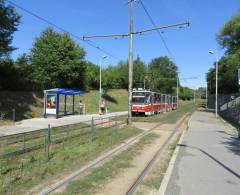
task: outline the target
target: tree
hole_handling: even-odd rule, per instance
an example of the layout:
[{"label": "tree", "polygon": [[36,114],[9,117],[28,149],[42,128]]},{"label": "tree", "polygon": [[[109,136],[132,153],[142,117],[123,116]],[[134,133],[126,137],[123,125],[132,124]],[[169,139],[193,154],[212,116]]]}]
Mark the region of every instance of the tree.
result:
[{"label": "tree", "polygon": [[156,90],[158,90],[164,93],[175,94],[176,88],[177,76],[177,72],[178,68],[177,67],[169,58],[165,56],[166,57],[161,57],[153,59],[150,63],[148,67],[148,78],[149,84],[151,89]]},{"label": "tree", "polygon": [[179,98],[183,100],[189,100],[193,99],[194,92],[193,91],[193,90],[187,87],[180,87],[179,92]]},{"label": "tree", "polygon": [[138,88],[143,88],[144,86],[144,81],[146,74],[146,67],[145,63],[141,60],[139,56],[138,56],[136,60],[134,60],[133,67],[133,87]]},{"label": "tree", "polygon": [[[227,22],[225,24],[218,35],[217,36],[218,41],[221,46],[226,49],[226,53],[225,54],[219,61],[218,66],[219,70],[218,81],[218,89],[219,93],[226,94],[235,93],[239,91],[239,87],[238,83],[237,72],[240,67],[240,16],[240,12],[239,12],[234,16]],[[207,76],[208,86],[208,90],[210,94],[214,94],[215,92],[215,67],[209,70]],[[215,62],[214,67],[216,64]]]},{"label": "tree", "polygon": [[119,69],[118,67],[110,66],[108,67],[107,68],[103,70],[102,79],[102,83],[103,89],[107,90],[110,89],[114,89],[121,88],[121,82]]},{"label": "tree", "polygon": [[90,62],[86,62],[86,84],[88,88],[93,89],[99,89],[99,66],[96,65]]},{"label": "tree", "polygon": [[85,51],[78,45],[71,38],[68,33],[61,34],[56,32],[51,28],[49,27],[41,33],[40,37],[35,40],[34,46],[31,50],[30,57],[33,69],[32,77],[34,82],[42,89],[60,87],[82,88],[85,87],[85,75],[86,63],[84,60],[85,55]]},{"label": "tree", "polygon": [[[219,60],[218,66],[219,70],[218,79],[218,89],[219,93],[224,94],[226,94],[235,93],[239,91],[238,78],[237,74],[238,70],[240,67],[240,56],[237,54],[229,54],[231,55],[226,55]],[[209,94],[214,94],[215,92],[215,67],[209,70],[207,75],[208,87],[208,91],[211,93]]]},{"label": "tree", "polygon": [[128,61],[120,61],[117,66],[119,70],[119,74],[120,78],[121,88],[126,89],[128,89],[128,65],[129,65]]},{"label": "tree", "polygon": [[202,99],[206,99],[206,88],[202,87],[200,87],[196,90],[195,95],[196,93],[196,98]]},{"label": "tree", "polygon": [[14,66],[15,66],[16,73],[17,71],[16,78],[18,82],[18,90],[35,90],[35,84],[31,81],[35,80],[32,77],[32,73],[34,70],[34,69],[30,61],[29,56],[25,53],[21,55],[16,59]]},{"label": "tree", "polygon": [[[133,87],[138,88],[143,88],[144,83],[144,79],[146,75],[146,64],[139,58],[141,57],[137,57],[135,61],[134,59],[133,66]],[[117,74],[115,75],[120,77],[119,78],[118,80],[120,84],[119,87],[122,88],[126,89],[128,88],[128,84],[129,78],[128,79],[129,73],[129,68],[128,70],[129,65],[129,62],[127,61],[120,61],[116,67],[113,67],[117,69]]]},{"label": "tree", "polygon": [[20,21],[20,17],[17,13],[15,9],[11,6],[10,5],[6,5],[4,0],[0,0],[0,58],[3,58],[4,56],[8,56],[10,52],[14,50],[15,48],[11,46],[11,43],[13,38],[13,34],[17,29],[17,27]]},{"label": "tree", "polygon": [[219,43],[222,47],[227,49],[227,53],[229,53],[229,54],[238,52],[239,54],[240,46],[240,10],[236,15],[231,18],[223,27],[217,37]]},{"label": "tree", "polygon": [[17,75],[16,69],[15,69],[13,60],[12,60],[9,58],[5,58],[1,60],[0,61],[0,90],[12,90],[16,89],[17,85],[16,78],[16,73]]}]

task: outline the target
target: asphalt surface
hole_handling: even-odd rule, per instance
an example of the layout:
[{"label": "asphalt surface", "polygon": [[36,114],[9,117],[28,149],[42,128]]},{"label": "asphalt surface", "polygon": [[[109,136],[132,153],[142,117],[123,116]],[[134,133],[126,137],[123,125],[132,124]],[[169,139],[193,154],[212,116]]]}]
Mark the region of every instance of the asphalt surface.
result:
[{"label": "asphalt surface", "polygon": [[213,113],[205,112],[195,112],[190,123],[189,129],[185,136],[180,148],[165,194],[168,195],[240,195],[240,140],[237,139],[236,133],[231,130],[229,126],[223,123],[220,119],[216,119]]},{"label": "asphalt surface", "polygon": [[28,132],[36,130],[43,129],[47,128],[49,123],[52,127],[74,124],[87,121],[91,121],[92,117],[96,118],[102,117],[103,118],[111,116],[118,116],[127,114],[127,112],[113,112],[115,113],[110,113],[103,115],[96,114],[88,115],[71,115],[59,118],[58,119],[54,118],[36,118],[23,120],[19,122],[18,121],[15,125],[5,126],[0,127],[0,137],[3,136],[15,134],[24,132]]}]

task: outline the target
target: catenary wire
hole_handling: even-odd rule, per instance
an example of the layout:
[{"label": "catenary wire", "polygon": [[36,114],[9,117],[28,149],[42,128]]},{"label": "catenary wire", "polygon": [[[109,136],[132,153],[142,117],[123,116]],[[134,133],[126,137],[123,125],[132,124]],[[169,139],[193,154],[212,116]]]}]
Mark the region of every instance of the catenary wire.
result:
[{"label": "catenary wire", "polygon": [[9,0],[5,0],[5,1],[21,10],[27,13],[44,22],[51,26],[52,26],[57,29],[63,32],[67,32],[70,35],[76,39],[81,41],[94,48],[109,56],[118,60],[120,60],[121,59],[117,57],[112,54],[99,46],[94,44],[91,40],[91,42],[87,40],[82,39],[79,35],[78,37],[77,35],[70,32],[63,28],[48,20],[43,17],[38,15],[27,9]]}]

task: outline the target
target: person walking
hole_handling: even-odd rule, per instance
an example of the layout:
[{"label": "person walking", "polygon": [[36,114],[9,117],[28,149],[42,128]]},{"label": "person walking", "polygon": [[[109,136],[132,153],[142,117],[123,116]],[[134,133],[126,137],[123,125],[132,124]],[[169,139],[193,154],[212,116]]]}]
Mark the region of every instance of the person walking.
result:
[{"label": "person walking", "polygon": [[83,115],[85,111],[84,110],[84,106],[85,106],[80,99],[79,104],[79,108],[80,112],[79,110],[81,116],[82,115]]},{"label": "person walking", "polygon": [[105,114],[105,108],[106,104],[105,106],[105,102],[106,101],[102,100],[100,106],[100,114]]}]

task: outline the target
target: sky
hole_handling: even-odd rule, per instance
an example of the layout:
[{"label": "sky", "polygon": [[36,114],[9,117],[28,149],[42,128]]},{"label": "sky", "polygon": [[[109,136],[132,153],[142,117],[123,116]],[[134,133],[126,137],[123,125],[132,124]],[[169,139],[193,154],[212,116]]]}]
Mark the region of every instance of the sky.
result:
[{"label": "sky", "polygon": [[[205,76],[208,70],[212,67],[215,60],[214,56],[208,53],[209,50],[214,50],[220,58],[224,54],[224,50],[218,45],[216,36],[223,26],[240,8],[240,0],[235,0],[142,0],[144,4],[157,26],[163,26],[188,21],[192,22],[189,28],[170,28],[165,30],[161,33],[171,53],[170,55],[156,31],[140,35],[135,35],[133,42],[134,48],[133,53],[135,59],[138,55],[145,63],[148,63],[154,58],[162,56],[169,56],[178,65],[180,73],[180,79],[181,85],[193,88],[197,88],[201,86],[206,86],[206,81]],[[28,10],[42,17],[63,28],[69,32],[80,37],[88,35],[97,35],[106,34],[125,33],[129,33],[130,10],[128,0],[43,0],[39,1],[25,0],[11,0],[11,1]],[[22,16],[20,25],[15,33],[12,45],[18,49],[13,52],[12,56],[15,60],[20,54],[29,52],[33,45],[35,40],[45,28],[49,25],[16,7],[18,13]],[[103,61],[103,66],[116,65],[121,60],[127,60],[129,55],[129,38],[102,38],[90,40],[96,45],[99,46],[110,53],[117,58],[109,56]],[[140,3],[135,2],[134,9],[134,31],[137,31],[153,27],[150,21]],[[86,59],[98,64],[105,54],[96,49],[91,47],[85,42],[75,39],[80,46],[84,48],[87,52]],[[197,77],[197,79],[181,79],[182,78],[190,78]],[[56,31],[61,32],[57,28]]]}]

